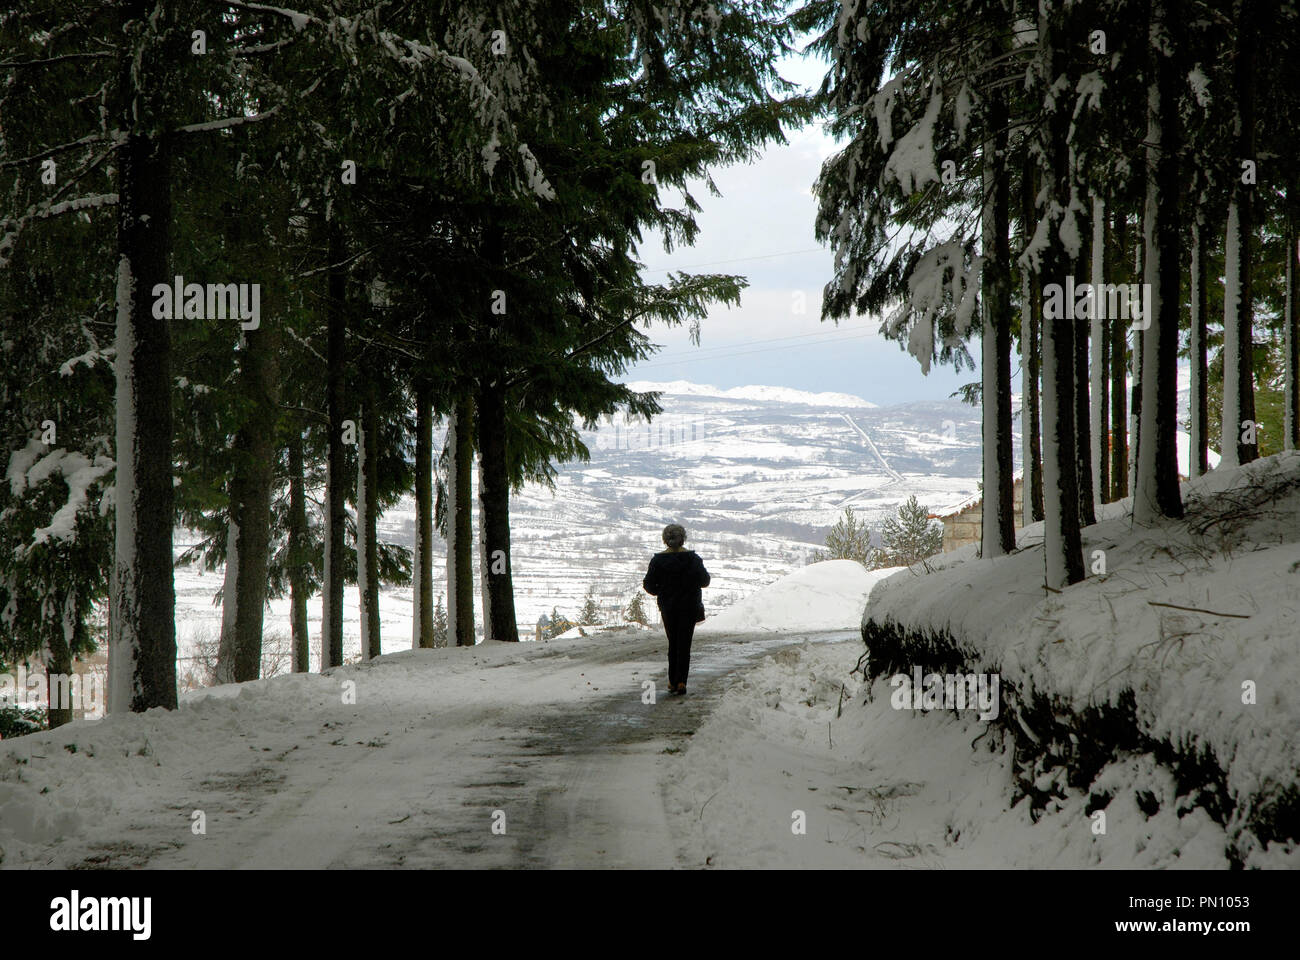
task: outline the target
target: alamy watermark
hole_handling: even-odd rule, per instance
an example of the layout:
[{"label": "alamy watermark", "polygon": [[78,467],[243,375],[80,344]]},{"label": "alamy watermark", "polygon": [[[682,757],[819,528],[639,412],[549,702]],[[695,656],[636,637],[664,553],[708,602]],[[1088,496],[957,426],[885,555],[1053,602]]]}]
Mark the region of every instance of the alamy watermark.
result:
[{"label": "alamy watermark", "polygon": [[185,283],[183,276],[177,275],[173,284],[159,283],[153,287],[153,316],[157,319],[205,319],[210,320],[239,319],[241,329],[248,331],[257,330],[260,325],[260,284],[238,283],[214,284]]},{"label": "alamy watermark", "polygon": [[995,719],[1000,713],[1000,676],[996,674],[922,674],[922,667],[916,666],[911,674],[895,674],[890,679],[890,685],[895,688],[890,698],[891,706],[897,710],[978,710],[978,720],[985,721]]},{"label": "alamy watermark", "polygon": [[86,718],[103,716],[106,699],[106,677],[101,671],[67,674],[60,673],[48,674],[42,670],[28,672],[26,666],[20,666],[12,673],[0,673],[0,705],[10,704],[22,707],[82,711]]},{"label": "alamy watermark", "polygon": [[1050,283],[1043,286],[1043,314],[1045,319],[1114,319],[1131,320],[1130,330],[1145,330],[1150,326],[1152,307],[1151,285],[1146,283],[1115,284],[1110,283],[1095,285],[1089,283],[1075,284],[1074,276],[1067,276],[1065,285]]},{"label": "alamy watermark", "polygon": [[706,423],[692,417],[657,417],[649,423],[639,424],[624,424],[618,423],[602,426],[595,434],[593,447],[603,450],[641,450],[681,445],[704,440],[706,436]]},{"label": "alamy watermark", "polygon": [[57,932],[112,932],[116,931],[129,932],[136,941],[150,940],[152,897],[103,897],[83,896],[74,888],[68,897],[56,897],[50,901],[50,930]]}]

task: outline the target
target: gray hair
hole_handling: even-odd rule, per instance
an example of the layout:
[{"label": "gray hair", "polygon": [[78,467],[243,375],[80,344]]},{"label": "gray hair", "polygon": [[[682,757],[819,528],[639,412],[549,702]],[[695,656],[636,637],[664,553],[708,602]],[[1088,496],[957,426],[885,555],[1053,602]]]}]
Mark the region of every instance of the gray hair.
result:
[{"label": "gray hair", "polygon": [[682,525],[674,523],[666,526],[663,531],[662,538],[665,545],[671,548],[680,548],[684,543],[686,539],[686,531]]}]

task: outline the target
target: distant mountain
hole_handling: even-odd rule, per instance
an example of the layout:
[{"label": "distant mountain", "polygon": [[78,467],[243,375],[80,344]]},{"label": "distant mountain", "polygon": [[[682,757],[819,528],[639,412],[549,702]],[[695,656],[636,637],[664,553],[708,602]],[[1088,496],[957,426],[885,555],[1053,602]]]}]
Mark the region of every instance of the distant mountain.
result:
[{"label": "distant mountain", "polygon": [[639,381],[629,381],[626,386],[639,392],[655,391],[676,396],[704,396],[819,406],[833,406],[853,408],[873,408],[877,405],[854,395],[834,392],[812,393],[791,388],[771,386],[747,386],[725,389],[682,381],[663,382]]}]

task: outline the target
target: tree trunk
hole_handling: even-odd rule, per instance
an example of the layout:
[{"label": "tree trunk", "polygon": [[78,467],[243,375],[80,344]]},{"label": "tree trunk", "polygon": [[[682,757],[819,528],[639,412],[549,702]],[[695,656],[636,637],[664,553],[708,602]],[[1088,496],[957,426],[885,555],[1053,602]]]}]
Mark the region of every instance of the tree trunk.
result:
[{"label": "tree trunk", "polygon": [[[1127,375],[1129,360],[1127,337],[1127,326],[1121,318],[1113,317],[1111,321],[1111,349],[1110,353],[1111,373],[1111,465],[1112,501],[1118,501],[1128,496],[1128,394]],[[1110,281],[1116,283],[1124,282],[1127,242],[1127,213],[1117,212],[1114,221],[1114,269]]]},{"label": "tree trunk", "polygon": [[[1253,378],[1253,307],[1251,269],[1254,225],[1253,184],[1242,183],[1245,170],[1234,170],[1225,237],[1225,284],[1223,406],[1221,429],[1221,455],[1223,464],[1230,467],[1254,461],[1258,455],[1258,446],[1249,433],[1255,421]],[[1234,69],[1235,117],[1235,161],[1255,161],[1254,113],[1255,3],[1251,0],[1236,0],[1234,11],[1238,40]]]},{"label": "tree trunk", "polygon": [[[1144,348],[1142,331],[1131,323],[1129,334],[1132,338],[1132,385],[1130,391],[1130,408],[1129,429],[1131,446],[1128,463],[1128,488],[1131,494],[1136,491],[1136,476],[1142,439],[1141,434],[1142,375],[1144,360]],[[1141,282],[1143,277],[1142,248],[1143,238],[1140,233],[1136,238],[1134,254],[1134,282]],[[1141,216],[1134,218],[1141,230]]]},{"label": "tree trunk", "polygon": [[380,631],[377,538],[377,481],[379,416],[374,382],[366,376],[363,386],[362,414],[358,432],[357,516],[356,520],[359,606],[361,634],[361,659],[371,659],[382,655],[382,641]]},{"label": "tree trunk", "polygon": [[1148,125],[1146,141],[1146,200],[1144,216],[1144,282],[1151,293],[1151,315],[1143,317],[1143,362],[1139,462],[1133,509],[1134,523],[1148,525],[1162,518],[1177,518],[1183,515],[1177,460],[1177,378],[1181,285],[1179,244],[1181,240],[1178,93],[1180,79],[1175,60],[1182,51],[1178,16],[1170,16],[1165,0],[1154,0],[1151,7],[1150,36],[1155,82],[1148,87]]},{"label": "tree trunk", "polygon": [[447,524],[447,593],[448,645],[471,646],[475,644],[473,605],[473,557],[472,477],[474,453],[474,406],[472,398],[467,396],[456,399],[447,440],[449,455],[446,483],[448,493]]},{"label": "tree trunk", "polygon": [[322,669],[341,665],[343,661],[343,634],[342,630],[346,520],[346,453],[344,441],[346,353],[346,315],[345,310],[346,278],[342,267],[338,266],[344,255],[339,225],[331,221],[326,224],[328,235],[328,258],[326,308],[327,320],[327,368],[326,377],[328,430],[324,572],[322,591]]},{"label": "tree trunk", "polygon": [[291,605],[290,613],[293,656],[293,673],[308,672],[310,668],[308,620],[309,574],[309,548],[301,426],[296,424],[288,442],[289,483],[288,554],[288,569]]},{"label": "tree trunk", "polygon": [[1107,230],[1106,205],[1102,199],[1094,197],[1092,207],[1091,281],[1093,292],[1093,307],[1090,322],[1090,343],[1091,361],[1089,387],[1091,405],[1090,414],[1092,427],[1091,472],[1095,504],[1101,504],[1109,500],[1109,466],[1107,437],[1109,424],[1108,381],[1108,345],[1106,315],[1106,305],[1098,294],[1106,280],[1106,238]]},{"label": "tree trunk", "polygon": [[[1089,381],[1089,348],[1090,326],[1077,314],[1072,324],[1075,418],[1076,472],[1078,483],[1079,516],[1081,526],[1089,526],[1096,523],[1093,481]],[[1089,273],[1089,255],[1081,243],[1078,256],[1074,259],[1074,275],[1081,279]],[[1081,236],[1090,233],[1086,222],[1080,231]]]},{"label": "tree trunk", "polygon": [[[1045,518],[1044,541],[1046,587],[1058,590],[1085,578],[1078,510],[1079,505],[1075,426],[1075,387],[1073,323],[1064,309],[1044,310],[1043,331],[1043,457]],[[1060,102],[1049,113],[1042,133],[1044,192],[1063,209],[1068,208],[1071,193],[1069,160],[1066,141],[1070,114]],[[1050,11],[1040,4],[1038,17],[1040,50],[1047,78],[1060,76],[1064,62]],[[1053,239],[1043,256],[1044,280],[1065,285],[1065,277],[1074,265],[1057,238],[1059,223],[1053,223]],[[1061,34],[1069,34],[1063,24]]]},{"label": "tree trunk", "polygon": [[[142,23],[154,10],[147,0],[131,0],[121,6],[124,25],[131,28],[123,49],[121,86],[124,100],[120,123],[127,134],[115,154],[118,171],[118,210],[116,296],[116,511],[111,633],[109,639],[109,711],[115,713],[177,706],[173,552],[174,499],[171,449],[173,424],[172,416],[169,321],[153,317],[151,293],[157,284],[171,284],[168,265],[171,212],[169,154],[167,117],[158,115],[156,98],[135,85],[157,82],[168,73],[160,64],[165,52],[149,47],[134,56],[142,42],[135,33],[150,33]],[[140,76],[141,62],[150,68]]]},{"label": "tree trunk", "polygon": [[983,182],[983,246],[985,258],[982,271],[983,287],[981,299],[984,309],[982,338],[983,491],[981,555],[986,558],[1002,555],[1015,549],[1010,353],[1011,333],[1010,263],[1008,193],[1005,165],[1007,109],[1002,95],[998,92],[990,96],[987,120],[992,134],[984,145]]},{"label": "tree trunk", "polygon": [[[1022,440],[1023,456],[1022,498],[1025,524],[1044,520],[1043,502],[1039,381],[1041,364],[1039,351],[1042,307],[1041,280],[1029,264],[1022,267],[1022,329],[1021,344],[1022,366]],[[1021,210],[1025,244],[1029,244],[1037,222],[1035,199],[1035,167],[1027,161],[1022,174]]]},{"label": "tree trunk", "polygon": [[[480,507],[479,516],[479,567],[483,637],[484,641],[493,639],[491,609],[491,598],[489,590],[488,567],[488,552],[487,548],[488,536],[486,528],[486,515]],[[484,487],[484,471],[481,450],[478,462],[478,479],[480,494]]]},{"label": "tree trunk", "polygon": [[[221,633],[216,678],[219,683],[243,682],[257,679],[261,671],[263,623],[268,581],[272,489],[274,482],[275,444],[279,415],[278,321],[264,316],[257,330],[241,331],[243,341],[237,389],[248,404],[248,417],[235,434],[232,451],[232,474],[229,486],[229,517]],[[267,312],[274,315],[275,301]]]},{"label": "tree trunk", "polygon": [[[430,648],[434,647],[433,606],[432,544],[434,531],[433,462],[433,419],[431,395],[427,381],[422,379],[417,383],[415,397],[416,415],[415,488],[416,514],[416,539],[414,552],[413,589],[413,648]],[[449,550],[447,570],[449,577],[452,568]]]},{"label": "tree trunk", "polygon": [[[76,632],[70,638],[59,625],[50,633],[48,644],[48,652],[45,660],[47,696],[47,727],[52,730],[72,721],[75,704],[72,699],[73,690],[71,684],[73,667],[71,645],[76,642]],[[66,589],[62,594],[62,606],[76,599]]]},{"label": "tree trunk", "polygon": [[489,608],[486,619],[491,623],[491,638],[498,641],[518,642],[518,635],[513,595],[510,550],[509,509],[509,477],[506,446],[506,414],[504,390],[499,380],[481,384],[478,398],[479,420],[478,438],[481,457],[480,506],[485,536],[484,543],[487,566],[486,580]]},{"label": "tree trunk", "polygon": [[1286,291],[1284,321],[1285,376],[1284,406],[1284,450],[1300,450],[1300,255],[1298,251],[1297,222],[1294,193],[1289,188],[1287,219],[1285,235],[1286,263]]},{"label": "tree trunk", "polygon": [[1206,256],[1206,232],[1203,208],[1198,201],[1191,228],[1190,303],[1191,316],[1189,348],[1190,360],[1190,426],[1189,453],[1191,476],[1198,477],[1208,472],[1208,378]]}]

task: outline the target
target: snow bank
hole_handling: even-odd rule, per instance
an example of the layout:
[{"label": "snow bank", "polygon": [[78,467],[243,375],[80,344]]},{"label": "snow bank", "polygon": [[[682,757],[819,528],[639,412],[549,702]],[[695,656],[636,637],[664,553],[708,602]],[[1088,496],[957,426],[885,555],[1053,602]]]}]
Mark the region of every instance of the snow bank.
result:
[{"label": "snow bank", "polygon": [[[852,629],[858,626],[869,594],[876,584],[903,568],[894,568],[869,571],[857,562],[849,560],[830,560],[804,567],[713,615],[697,627],[697,632],[793,632]],[[706,615],[709,609],[707,589],[705,595]]]},{"label": "snow bank", "polygon": [[[853,671],[862,646],[850,641],[786,647],[740,678],[692,738],[665,791],[670,813],[692,831],[683,857],[696,865],[721,868],[916,869],[1180,868],[1227,869],[1225,830],[1202,810],[1177,811],[1173,777],[1145,754],[1121,758],[1105,767],[1096,784],[1112,793],[1105,835],[1090,830],[1089,790],[1065,787],[1048,811],[1031,812],[1029,799],[1013,797],[1011,739],[968,716],[891,709],[888,683],[882,678],[868,689]],[[1147,795],[1161,800],[1159,811],[1147,817],[1140,808]],[[806,834],[792,831],[794,813],[804,814]]]},{"label": "snow bank", "polygon": [[[1268,838],[1294,840],[1300,788],[1300,647],[1296,643],[1300,557],[1300,453],[1285,453],[1240,468],[1219,470],[1183,485],[1187,518],[1150,528],[1133,527],[1129,501],[1103,509],[1101,522],[1083,531],[1084,557],[1093,574],[1057,595],[1043,590],[1042,523],[1021,530],[1018,552],[983,562],[966,549],[931,560],[932,575],[889,578],[873,589],[862,632],[872,651],[872,675],[908,670],[912,663],[1000,673],[1006,722],[1019,729],[1043,764],[1075,763],[1093,747],[1112,752],[1123,738],[1165,748],[1182,763],[1181,778],[1206,785],[1190,805],[1215,808],[1226,821],[1236,857],[1245,862],[1264,856]],[[1095,733],[1103,741],[1080,746]],[[1034,780],[1047,770],[1025,771]]]}]

